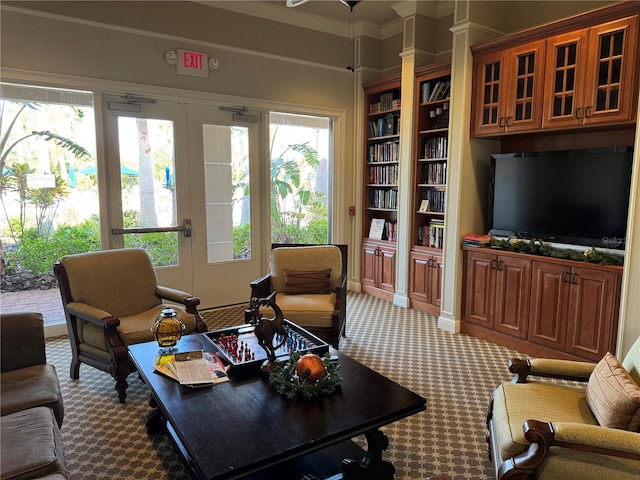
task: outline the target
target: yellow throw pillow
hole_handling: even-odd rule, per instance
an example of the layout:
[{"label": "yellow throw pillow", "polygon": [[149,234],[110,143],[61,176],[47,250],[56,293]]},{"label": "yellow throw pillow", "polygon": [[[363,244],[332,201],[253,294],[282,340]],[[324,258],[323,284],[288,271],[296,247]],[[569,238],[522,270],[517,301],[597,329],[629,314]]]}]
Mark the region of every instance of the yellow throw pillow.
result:
[{"label": "yellow throw pillow", "polygon": [[326,294],[330,293],[331,268],[319,270],[284,270],[286,293],[293,294]]},{"label": "yellow throw pillow", "polygon": [[605,427],[636,431],[640,430],[640,388],[634,381],[615,356],[608,352],[599,363],[598,363],[590,376],[586,391],[587,402],[601,426]]}]

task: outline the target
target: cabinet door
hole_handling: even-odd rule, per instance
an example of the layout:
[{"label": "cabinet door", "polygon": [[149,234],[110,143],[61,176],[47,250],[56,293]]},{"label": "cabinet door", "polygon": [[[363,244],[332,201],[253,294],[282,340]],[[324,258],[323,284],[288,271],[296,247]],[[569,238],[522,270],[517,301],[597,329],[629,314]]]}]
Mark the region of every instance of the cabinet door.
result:
[{"label": "cabinet door", "polygon": [[540,128],[542,123],[543,90],[544,86],[544,63],[546,40],[541,40],[517,47],[512,48],[507,51],[506,67],[502,74],[504,78],[503,101],[503,110],[505,131],[511,133],[536,130]]},{"label": "cabinet door", "polygon": [[378,283],[378,287],[386,291],[393,293],[395,292],[396,257],[396,253],[395,250],[383,248],[379,248],[378,253],[378,273],[377,277]]},{"label": "cabinet door", "polygon": [[361,279],[362,286],[369,286],[374,287],[376,286],[377,264],[378,260],[377,251],[377,245],[362,244],[362,256]]},{"label": "cabinet door", "polygon": [[588,30],[584,29],[551,37],[547,39],[545,90],[545,101],[543,123],[543,128],[575,127],[582,124],[584,113],[584,86],[587,58],[587,48]]},{"label": "cabinet door", "polygon": [[443,257],[439,255],[434,255],[430,262],[430,298],[429,303],[441,308],[442,286],[442,279]]},{"label": "cabinet door", "polygon": [[502,51],[498,51],[479,56],[474,59],[475,68],[474,105],[475,110],[474,115],[474,136],[490,136],[503,132],[504,128],[504,119],[501,113],[501,78],[503,67],[503,55]]},{"label": "cabinet door", "polygon": [[566,330],[566,321],[568,313],[568,297],[570,274],[570,268],[559,264],[534,261],[532,267],[531,302],[528,337],[529,341],[562,351],[564,350]]},{"label": "cabinet door", "polygon": [[498,256],[495,274],[495,282],[494,326],[495,330],[520,338],[526,338],[528,325],[531,275],[531,261],[527,259]]},{"label": "cabinet door", "polygon": [[617,293],[619,275],[616,273],[582,267],[572,268],[566,348],[567,352],[597,361],[601,359],[608,350],[615,352],[615,342],[613,336],[614,327],[617,323],[618,308],[617,303],[619,299]]},{"label": "cabinet door", "polygon": [[495,279],[494,270],[496,262],[496,255],[479,252],[467,252],[466,260],[465,297],[463,317],[466,321],[493,329],[493,318],[492,314],[493,306],[493,295]]},{"label": "cabinet door", "polygon": [[584,124],[605,123],[635,120],[635,105],[638,93],[636,88],[637,58],[636,59],[638,18],[635,16],[593,27],[589,31],[589,54],[588,67],[585,86],[585,101]]},{"label": "cabinet door", "polygon": [[430,257],[411,252],[410,259],[410,298],[421,302],[428,303],[430,302],[430,289],[429,280],[430,270],[429,266],[430,262]]}]

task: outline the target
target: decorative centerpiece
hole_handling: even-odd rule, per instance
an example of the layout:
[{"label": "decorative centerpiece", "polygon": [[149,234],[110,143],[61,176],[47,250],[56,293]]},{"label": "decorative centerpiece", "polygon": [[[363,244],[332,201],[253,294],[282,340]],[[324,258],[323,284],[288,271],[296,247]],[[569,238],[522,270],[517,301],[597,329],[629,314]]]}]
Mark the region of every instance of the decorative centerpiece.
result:
[{"label": "decorative centerpiece", "polygon": [[186,327],[179,319],[175,311],[171,308],[168,307],[163,309],[160,315],[156,319],[150,329],[155,339],[159,345],[162,351],[172,351],[182,336]]},{"label": "decorative centerpiece", "polygon": [[[288,338],[288,333],[284,326],[284,318],[283,313],[275,302],[276,292],[272,292],[268,297],[262,298],[253,297],[245,310],[245,319],[255,328],[254,332],[259,344],[266,352],[267,358],[262,367],[263,371],[269,372],[276,363],[276,352],[280,347],[284,345]],[[260,312],[260,306],[268,306],[272,308],[275,313],[274,319],[264,318]],[[276,346],[272,345],[275,337],[281,339]]]},{"label": "decorative centerpiece", "polygon": [[296,352],[291,354],[287,362],[283,364],[276,364],[271,370],[269,377],[269,382],[276,390],[280,394],[292,399],[299,395],[306,398],[332,394],[336,389],[341,380],[337,372],[340,365],[331,361],[329,352],[322,357],[315,354],[303,354]]}]

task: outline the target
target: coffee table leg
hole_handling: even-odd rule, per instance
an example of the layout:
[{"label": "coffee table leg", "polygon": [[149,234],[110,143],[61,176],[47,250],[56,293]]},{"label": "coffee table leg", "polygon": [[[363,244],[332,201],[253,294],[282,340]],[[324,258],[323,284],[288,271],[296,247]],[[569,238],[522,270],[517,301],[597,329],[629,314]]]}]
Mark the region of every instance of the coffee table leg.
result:
[{"label": "coffee table leg", "polygon": [[367,444],[367,452],[364,459],[360,462],[347,458],[342,461],[343,480],[394,480],[395,468],[390,462],[382,460],[382,452],[387,449],[389,444],[388,438],[381,430],[373,430],[365,433]]},{"label": "coffee table leg", "polygon": [[166,424],[166,420],[162,416],[158,407],[157,401],[155,399],[151,394],[149,397],[149,404],[153,409],[150,413],[146,415],[145,420],[145,426],[148,434],[154,434],[159,433],[165,430]]}]

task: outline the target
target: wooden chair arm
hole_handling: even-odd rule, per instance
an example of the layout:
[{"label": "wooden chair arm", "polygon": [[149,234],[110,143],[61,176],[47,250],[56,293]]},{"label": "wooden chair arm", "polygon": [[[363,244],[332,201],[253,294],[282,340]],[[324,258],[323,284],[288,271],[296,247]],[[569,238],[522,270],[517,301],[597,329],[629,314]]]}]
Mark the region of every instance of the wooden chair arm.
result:
[{"label": "wooden chair arm", "polygon": [[271,274],[269,273],[255,280],[250,283],[251,293],[251,298],[264,298],[268,297],[271,292]]},{"label": "wooden chair arm", "polygon": [[595,367],[596,363],[553,359],[527,359],[513,358],[509,360],[509,370],[514,376],[511,383],[526,383],[528,375],[533,375],[541,377],[561,379],[586,382]]}]

